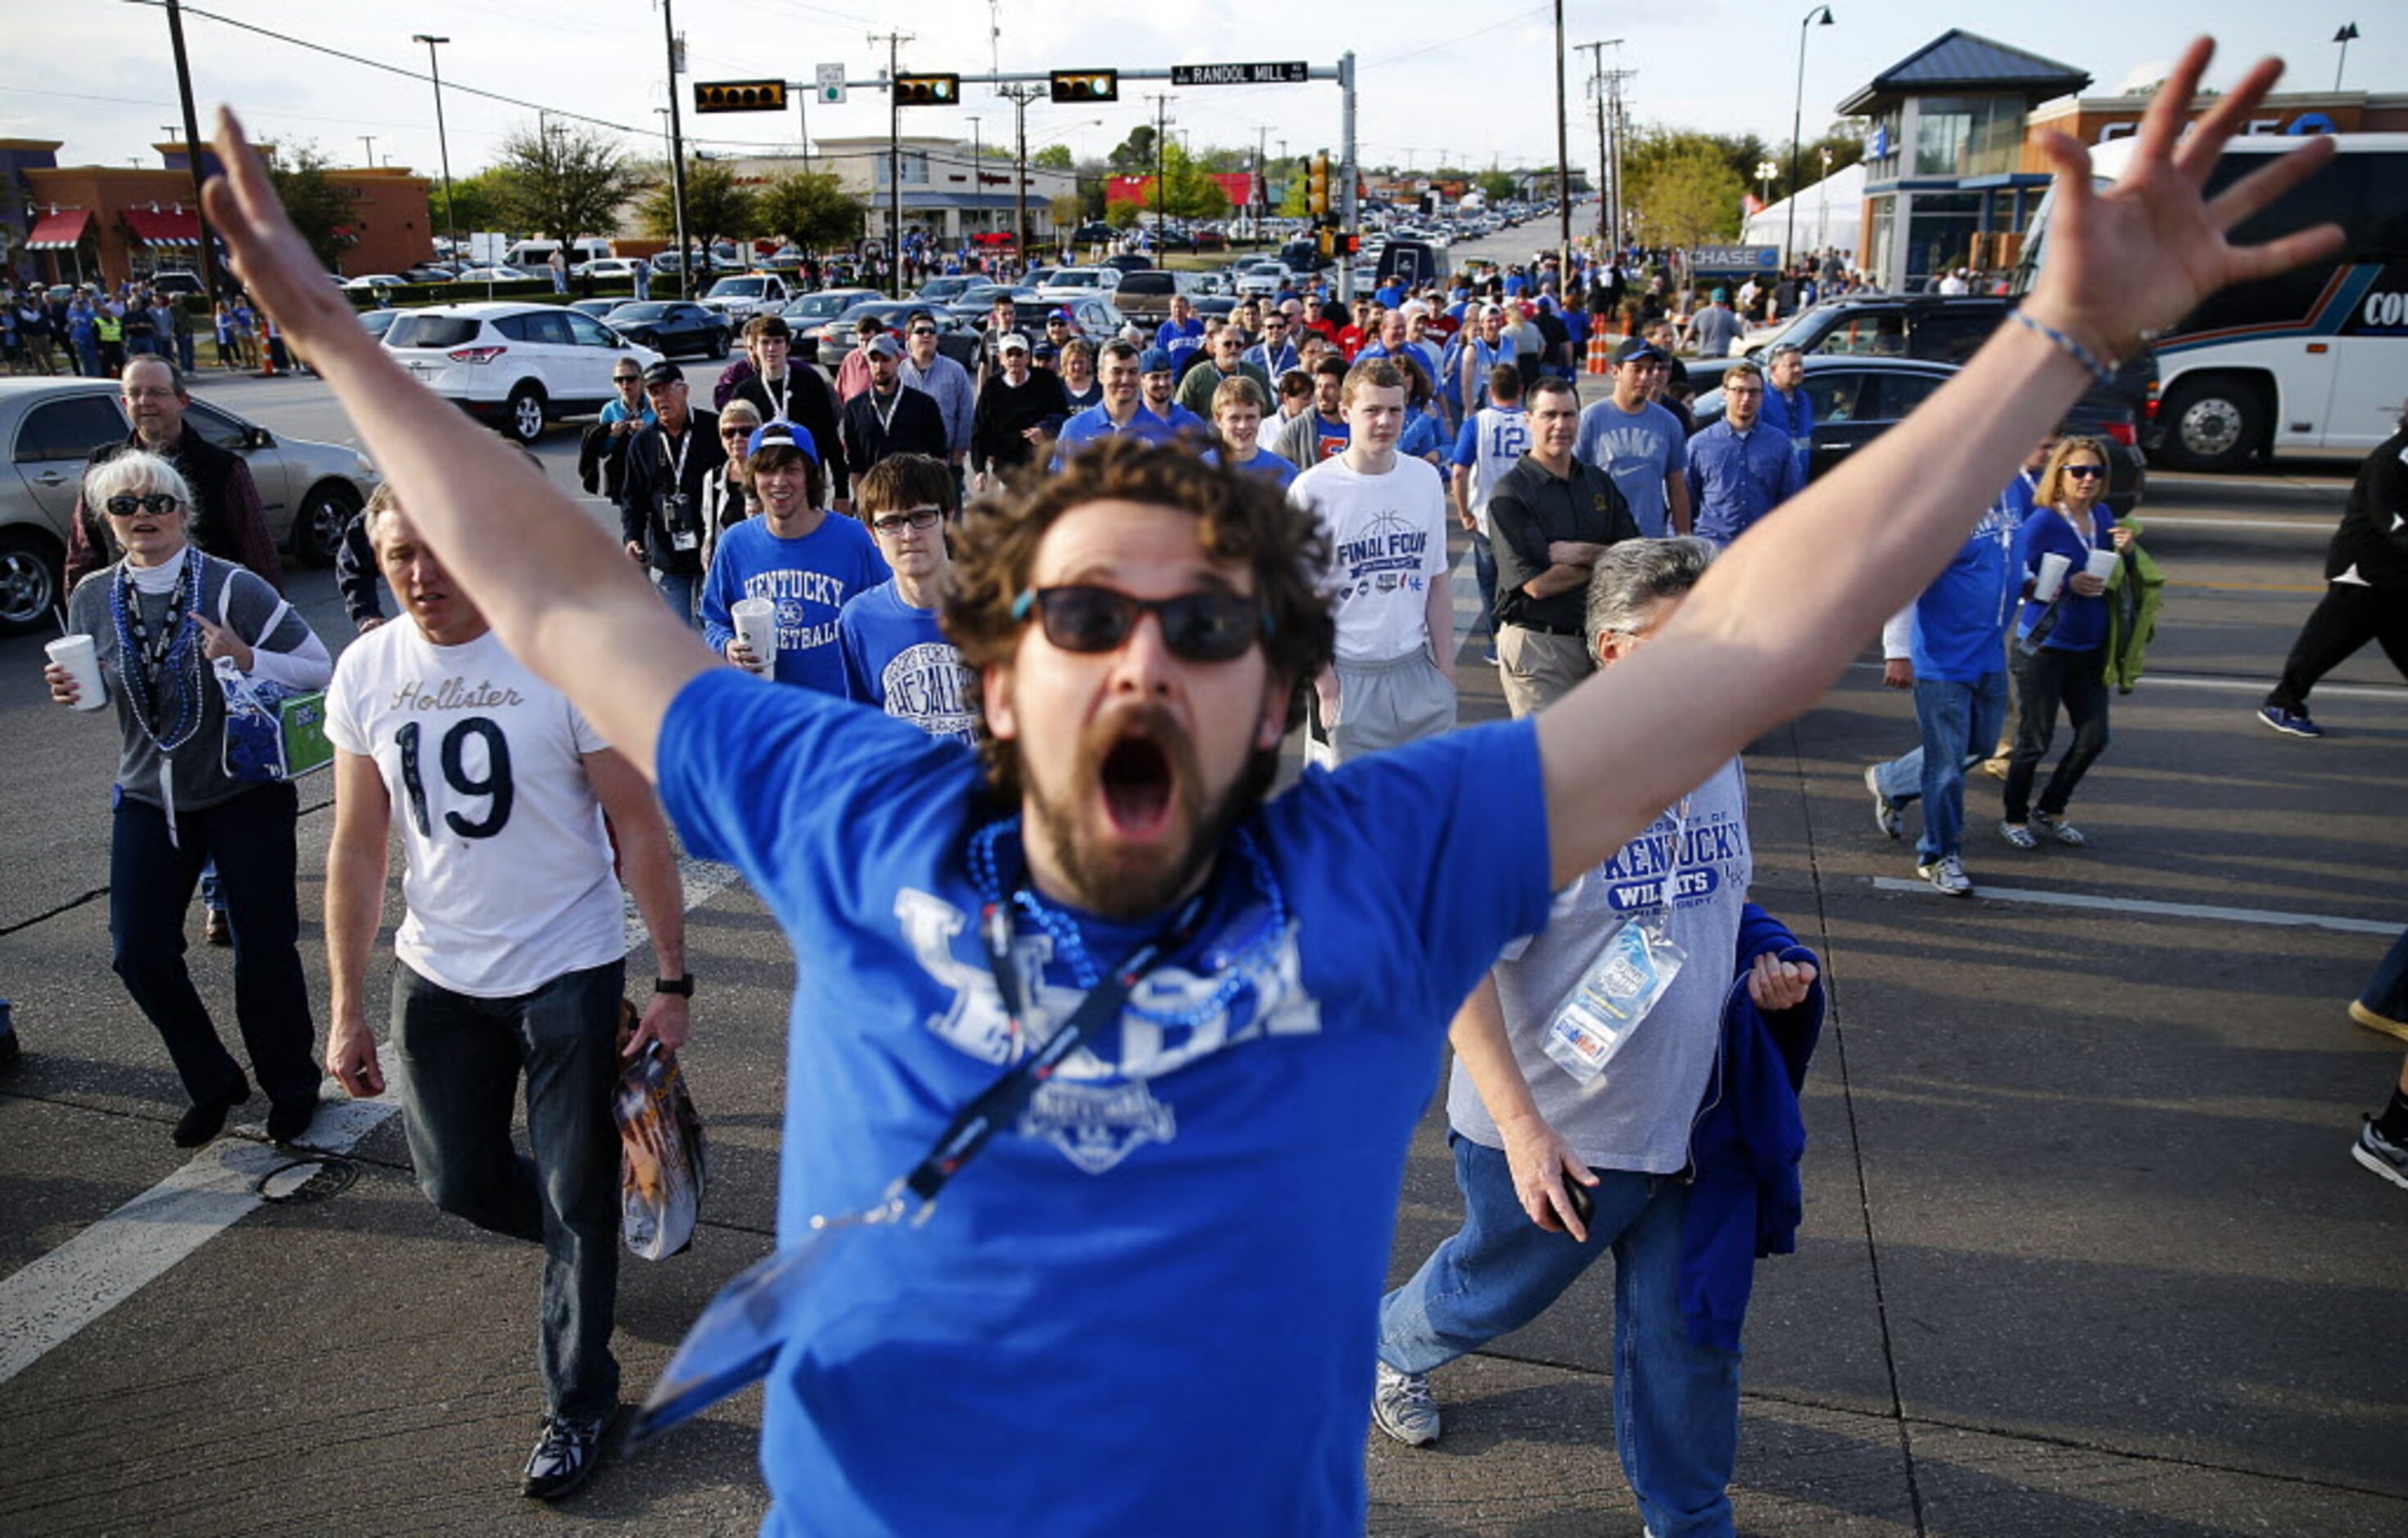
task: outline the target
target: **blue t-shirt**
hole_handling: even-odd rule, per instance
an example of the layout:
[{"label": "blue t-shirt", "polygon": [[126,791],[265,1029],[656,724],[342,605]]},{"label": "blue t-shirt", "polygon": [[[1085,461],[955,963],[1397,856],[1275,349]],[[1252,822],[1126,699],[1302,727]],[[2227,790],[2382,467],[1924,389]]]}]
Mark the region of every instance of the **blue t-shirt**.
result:
[{"label": "blue t-shirt", "polygon": [[1117,436],[1132,436],[1151,444],[1168,441],[1173,435],[1172,427],[1140,403],[1127,424],[1116,425],[1108,413],[1107,405],[1100,403],[1069,416],[1058,435],[1052,467],[1058,471],[1080,445],[1097,438]]},{"label": "blue t-shirt", "polygon": [[771,533],[766,518],[749,518],[720,536],[705,584],[701,606],[706,642],[723,654],[735,634],[730,614],[734,602],[746,597],[767,597],[778,605],[779,651],[773,666],[773,679],[841,697],[844,693],[842,667],[836,646],[838,613],[852,597],[888,580],[892,574],[867,529],[853,518],[828,514],[812,533],[798,539],[781,539]]},{"label": "blue t-shirt", "polygon": [[941,629],[937,610],[914,608],[905,602],[896,583],[890,581],[849,599],[838,618],[838,644],[843,667],[844,697],[914,724],[933,736],[952,738],[973,747],[978,740],[978,681]]},{"label": "blue t-shirt", "polygon": [[1438,421],[1425,411],[1410,411],[1398,441],[1398,452],[1402,454],[1419,457],[1443,453],[1448,447],[1443,429]]},{"label": "blue t-shirt", "polygon": [[1167,425],[1171,435],[1197,433],[1209,438],[1212,436],[1211,428],[1204,419],[1190,410],[1172,401],[1167,412],[1154,413],[1152,408],[1141,403],[1141,409],[1154,415]]},{"label": "blue t-shirt", "polygon": [[[2037,507],[2024,520],[2017,541],[2017,556],[2026,584],[2037,579],[2042,557],[2052,553],[2065,555],[2071,563],[2067,583],[2060,585],[2057,602],[2058,619],[2042,646],[2043,650],[2084,651],[2103,645],[2107,636],[2109,600],[2104,594],[2085,598],[2072,593],[2070,577],[2083,571],[2090,549],[2113,549],[2110,533],[2116,524],[2112,512],[2102,501],[2094,507],[2094,533],[2086,542],[2065,517],[2051,507]],[[2028,636],[2049,605],[2028,600],[2023,605],[2018,624],[2018,636]]]},{"label": "blue t-shirt", "polygon": [[[1283,493],[1300,471],[1280,454],[1259,447],[1254,459],[1233,466],[1242,472],[1269,480]],[[1225,462],[1220,449],[1207,450],[1201,458],[1207,465],[1219,465]]]},{"label": "blue t-shirt", "polygon": [[[1212,870],[1199,939],[1147,975],[1137,997],[1158,1013],[1206,1003],[1234,945],[1250,984],[1197,1025],[1162,1027],[1131,1011],[1067,1060],[1025,1113],[949,1186],[926,1227],[858,1231],[799,1299],[766,1387],[762,1464],[773,1501],[765,1532],[1327,1535],[1363,1529],[1368,1394],[1405,1154],[1432,1090],[1450,1016],[1506,941],[1546,922],[1549,862],[1536,731],[1528,721],[1467,728],[1304,778],[1241,824],[1262,853],[1288,918],[1275,932],[1233,835]],[[924,1156],[953,1114],[1065,1019],[1080,995],[1046,935],[1023,920],[1014,953],[1033,988],[1024,1035],[1005,1018],[978,932],[984,901],[964,853],[989,809],[972,753],[855,707],[709,670],[671,703],[659,741],[660,791],[690,851],[735,863],[786,933],[800,964],[789,1030],[777,1229],[791,1243],[816,1215],[861,1211]],[[1159,926],[1082,922],[1088,948],[1109,967]],[[1004,880],[1020,870],[1007,840]]]},{"label": "blue t-shirt", "polygon": [[2011,487],[1988,510],[1950,562],[1917,599],[1911,655],[1916,678],[1968,683],[2004,669],[2004,631],[2019,584],[2013,563],[2020,525]]},{"label": "blue t-shirt", "polygon": [[1642,532],[1650,538],[1662,538],[1668,533],[1669,510],[1666,477],[1686,471],[1686,438],[1677,417],[1659,403],[1649,401],[1636,413],[1624,412],[1610,397],[1590,404],[1581,414],[1575,447],[1575,456],[1603,469],[1613,479]]},{"label": "blue t-shirt", "polygon": [[1181,365],[1201,344],[1206,328],[1200,319],[1192,317],[1184,323],[1167,320],[1158,326],[1154,337],[1154,345],[1169,352],[1174,365]]}]

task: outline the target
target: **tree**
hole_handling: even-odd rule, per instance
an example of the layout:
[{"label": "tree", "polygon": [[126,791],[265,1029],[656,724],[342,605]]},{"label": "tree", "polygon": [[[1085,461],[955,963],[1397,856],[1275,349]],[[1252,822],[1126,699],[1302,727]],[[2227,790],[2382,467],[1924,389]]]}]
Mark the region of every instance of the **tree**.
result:
[{"label": "tree", "polygon": [[351,241],[336,232],[355,219],[355,192],[334,184],[324,173],[329,161],[312,141],[296,147],[265,146],[269,176],[287,213],[317,256],[332,270],[338,269],[340,255]]},{"label": "tree", "polygon": [[1072,170],[1074,163],[1072,151],[1068,145],[1058,143],[1042,147],[1030,156],[1030,165],[1041,168],[1067,171]]},{"label": "tree", "polygon": [[562,242],[616,228],[620,208],[636,193],[636,179],[620,144],[600,133],[568,124],[545,124],[540,133],[519,128],[503,140],[499,166],[505,210],[522,232],[539,232]]},{"label": "tree", "polygon": [[1479,186],[1486,200],[1492,203],[1500,203],[1513,200],[1520,190],[1514,177],[1500,171],[1493,171],[1480,175],[1478,179]]},{"label": "tree", "polygon": [[[689,163],[685,171],[686,223],[689,237],[704,246],[718,238],[745,238],[757,232],[759,223],[754,194],[738,183],[732,166],[723,162],[697,159]],[[676,239],[676,221],[673,180],[665,176],[638,206],[638,219],[647,234],[656,238]]]},{"label": "tree", "polygon": [[862,236],[866,215],[860,201],[844,188],[839,178],[832,173],[794,173],[775,179],[758,192],[756,201],[757,226],[763,233],[781,237],[803,250],[823,251],[849,245]]},{"label": "tree", "polygon": [[1160,210],[1168,218],[1194,220],[1217,218],[1226,213],[1230,205],[1226,192],[1201,161],[1190,155],[1183,146],[1173,139],[1165,145],[1162,159],[1163,183]]},{"label": "tree", "polygon": [[1125,139],[1109,153],[1109,162],[1113,167],[1125,170],[1151,169],[1154,161],[1155,128],[1150,123],[1140,123],[1131,129]]},{"label": "tree", "polygon": [[448,237],[454,227],[464,236],[480,231],[498,231],[509,222],[504,208],[508,199],[507,172],[497,165],[454,180],[452,189],[457,222],[445,214],[442,186],[438,180],[432,189],[430,215],[435,232]]},{"label": "tree", "polygon": [[1691,246],[1738,234],[1745,181],[1712,144],[1687,143],[1667,153],[1650,156],[1644,172],[1627,172],[1630,182],[1629,204],[1634,221],[1645,231],[1651,244]]},{"label": "tree", "polygon": [[1050,201],[1049,209],[1053,224],[1059,231],[1068,232],[1084,222],[1086,205],[1084,197],[1076,193],[1056,195]]},{"label": "tree", "polygon": [[1300,163],[1290,164],[1284,172],[1283,193],[1279,212],[1283,218],[1305,218],[1310,216],[1310,191],[1306,170]]}]

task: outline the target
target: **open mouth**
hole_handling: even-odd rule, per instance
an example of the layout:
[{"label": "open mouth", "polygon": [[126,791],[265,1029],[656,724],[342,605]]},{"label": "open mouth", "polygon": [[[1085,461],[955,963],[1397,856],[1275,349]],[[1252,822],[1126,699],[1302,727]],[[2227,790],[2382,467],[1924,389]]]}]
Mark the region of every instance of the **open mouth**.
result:
[{"label": "open mouth", "polygon": [[1161,744],[1142,735],[1119,738],[1103,761],[1101,778],[1105,807],[1116,831],[1131,838],[1150,838],[1161,832],[1169,819],[1174,779],[1171,759]]}]

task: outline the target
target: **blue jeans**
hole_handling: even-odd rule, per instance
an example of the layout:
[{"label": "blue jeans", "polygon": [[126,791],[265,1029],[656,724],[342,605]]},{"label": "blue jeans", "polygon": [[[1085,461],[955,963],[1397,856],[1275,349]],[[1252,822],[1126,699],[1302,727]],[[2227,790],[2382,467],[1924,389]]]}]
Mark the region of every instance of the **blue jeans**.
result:
[{"label": "blue jeans", "polygon": [[1482,615],[1492,647],[1496,637],[1495,607],[1498,572],[1491,538],[1475,530],[1470,538],[1475,574],[1482,599]]},{"label": "blue jeans", "polygon": [[1615,1261],[1613,1397],[1616,1449],[1648,1530],[1658,1538],[1732,1534],[1735,1528],[1726,1489],[1735,1464],[1739,1413],[1739,1355],[1691,1341],[1679,1307],[1679,1267],[1688,1188],[1673,1177],[1601,1169],[1586,1243],[1537,1228],[1519,1205],[1505,1154],[1451,1134],[1456,1177],[1467,1202],[1465,1222],[1381,1308],[1380,1358],[1400,1372],[1426,1373],[1534,1319],[1609,1246]]},{"label": "blue jeans", "polygon": [[2408,1020],[2408,931],[2404,931],[2392,945],[2359,996],[2359,1002],[2370,1011],[2390,1020]]},{"label": "blue jeans", "polygon": [[[610,1415],[617,1403],[619,1367],[609,1349],[619,1261],[620,1146],[610,1109],[619,1070],[615,1033],[624,980],[624,961],[565,974],[524,996],[490,999],[471,998],[438,986],[404,965],[394,968],[391,1038],[399,1066],[407,1138],[421,1187],[437,1207],[494,1232],[544,1245],[538,1358],[549,1411],[558,1416],[586,1420]],[[516,1154],[511,1142],[512,1100],[523,1070],[531,1161]]]},{"label": "blue jeans", "polygon": [[1873,773],[1883,795],[1897,803],[1923,800],[1923,828],[1917,841],[1918,855],[1925,864],[1962,851],[1966,765],[1986,757],[2003,724],[2008,702],[2007,674],[1997,670],[1970,683],[1916,679],[1914,693],[1921,742],[1904,756],[1877,766]]},{"label": "blue jeans", "polygon": [[654,587],[681,621],[695,630],[700,631],[699,598],[705,580],[702,574],[669,572],[653,567],[649,572]]}]

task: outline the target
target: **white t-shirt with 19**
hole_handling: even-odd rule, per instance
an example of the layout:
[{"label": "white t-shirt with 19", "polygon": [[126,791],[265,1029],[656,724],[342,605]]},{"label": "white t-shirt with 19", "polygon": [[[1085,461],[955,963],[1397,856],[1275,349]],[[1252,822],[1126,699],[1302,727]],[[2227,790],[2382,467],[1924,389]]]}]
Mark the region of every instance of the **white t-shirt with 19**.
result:
[{"label": "white t-shirt with 19", "polygon": [[395,955],[405,965],[439,986],[474,998],[509,998],[527,993],[569,971],[603,965],[625,956],[624,906],[600,806],[585,772],[583,757],[609,745],[562,694],[518,662],[491,633],[459,646],[437,647],[405,617],[366,634],[342,654],[327,696],[327,735],[337,750],[376,760],[405,849],[404,918],[395,935]]}]

